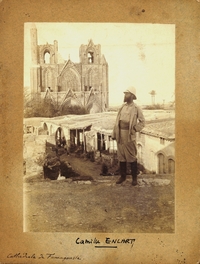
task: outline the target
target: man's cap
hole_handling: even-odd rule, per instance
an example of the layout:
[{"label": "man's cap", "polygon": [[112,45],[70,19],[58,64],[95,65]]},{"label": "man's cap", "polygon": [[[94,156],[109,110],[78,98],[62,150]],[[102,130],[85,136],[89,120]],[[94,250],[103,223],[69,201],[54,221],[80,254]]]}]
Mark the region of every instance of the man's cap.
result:
[{"label": "man's cap", "polygon": [[136,91],[135,87],[131,86],[132,87],[127,87],[129,88],[125,91],[123,92],[126,93],[130,93],[134,95],[134,99],[137,99],[136,95]]}]

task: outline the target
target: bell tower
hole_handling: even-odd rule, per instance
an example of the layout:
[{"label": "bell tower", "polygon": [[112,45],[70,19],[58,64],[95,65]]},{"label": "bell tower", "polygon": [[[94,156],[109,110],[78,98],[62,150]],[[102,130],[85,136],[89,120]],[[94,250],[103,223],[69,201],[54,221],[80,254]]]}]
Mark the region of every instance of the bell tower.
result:
[{"label": "bell tower", "polygon": [[90,39],[88,45],[81,45],[80,48],[79,53],[80,61],[82,64],[83,65],[96,65],[100,63],[101,55],[101,46],[99,45],[94,45],[92,39]]},{"label": "bell tower", "polygon": [[81,69],[82,74],[81,79],[82,77],[82,86],[81,90],[85,92],[85,95],[92,90],[95,92],[96,98],[96,99],[99,103],[100,107],[100,111],[104,111],[104,109],[108,108],[108,65],[105,58],[101,53],[101,45],[99,44],[95,45],[92,40],[93,39],[90,39],[87,45],[81,45],[79,51],[80,65],[81,63],[82,71]]}]

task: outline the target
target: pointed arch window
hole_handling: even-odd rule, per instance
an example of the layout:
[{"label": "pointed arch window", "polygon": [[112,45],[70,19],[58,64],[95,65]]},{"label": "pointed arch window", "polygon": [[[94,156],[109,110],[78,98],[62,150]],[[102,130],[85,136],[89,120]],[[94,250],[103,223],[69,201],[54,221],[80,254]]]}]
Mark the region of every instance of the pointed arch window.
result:
[{"label": "pointed arch window", "polygon": [[88,63],[91,64],[94,62],[94,52],[89,51],[87,55],[88,57]]},{"label": "pointed arch window", "polygon": [[50,52],[49,51],[45,51],[44,56],[44,63],[46,64],[50,64]]}]

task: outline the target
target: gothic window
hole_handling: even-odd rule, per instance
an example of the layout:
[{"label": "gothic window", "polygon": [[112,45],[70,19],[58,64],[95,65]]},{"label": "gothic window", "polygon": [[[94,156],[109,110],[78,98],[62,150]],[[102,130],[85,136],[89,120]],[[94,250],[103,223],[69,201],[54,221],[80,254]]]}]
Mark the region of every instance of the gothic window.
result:
[{"label": "gothic window", "polygon": [[175,161],[173,159],[169,158],[168,161],[168,173],[172,174],[173,173],[175,172]]},{"label": "gothic window", "polygon": [[69,70],[67,70],[62,77],[61,82],[61,90],[64,91],[68,91],[66,90],[70,89],[74,91],[79,91],[80,89],[80,85],[78,77],[73,71]]},{"label": "gothic window", "polygon": [[164,174],[165,172],[165,156],[161,153],[159,153],[158,156],[158,173],[160,174]]},{"label": "gothic window", "polygon": [[50,64],[50,55],[49,51],[46,51],[44,54],[44,63],[46,64]]},{"label": "gothic window", "polygon": [[88,53],[88,63],[91,64],[94,62],[94,53],[90,51]]},{"label": "gothic window", "polygon": [[52,84],[52,80],[53,78],[51,69],[48,68],[46,72],[45,73],[45,86],[46,88],[50,87],[51,90]]}]

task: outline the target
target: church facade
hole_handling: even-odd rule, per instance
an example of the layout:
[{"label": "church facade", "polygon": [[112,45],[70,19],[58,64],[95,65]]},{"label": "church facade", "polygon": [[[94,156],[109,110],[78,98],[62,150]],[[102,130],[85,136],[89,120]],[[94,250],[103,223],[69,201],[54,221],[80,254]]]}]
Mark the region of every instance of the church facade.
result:
[{"label": "church facade", "polygon": [[70,105],[77,104],[85,107],[92,113],[105,111],[109,106],[108,69],[108,64],[105,58],[101,53],[101,44],[95,45],[92,40],[89,40],[88,44],[84,45],[85,44],[80,45],[79,52],[79,62],[74,64],[70,59],[64,60],[60,55],[58,51],[58,43],[55,39],[53,44],[48,44],[38,45],[37,34],[37,29],[34,25],[31,29],[31,81],[30,83],[32,96],[38,96],[43,99],[48,96],[60,109],[66,104]]}]

